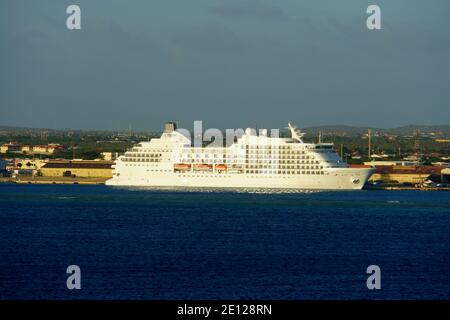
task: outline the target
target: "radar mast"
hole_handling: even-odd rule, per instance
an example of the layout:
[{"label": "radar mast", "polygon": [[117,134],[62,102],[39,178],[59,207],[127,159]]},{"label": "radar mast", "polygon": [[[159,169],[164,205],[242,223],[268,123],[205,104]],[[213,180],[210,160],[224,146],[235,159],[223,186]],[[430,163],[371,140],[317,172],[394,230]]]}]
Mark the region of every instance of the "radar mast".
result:
[{"label": "radar mast", "polygon": [[306,133],[301,132],[301,130],[297,128],[290,123],[288,123],[288,126],[291,132],[291,138],[301,143],[303,143],[302,138],[305,134]]}]

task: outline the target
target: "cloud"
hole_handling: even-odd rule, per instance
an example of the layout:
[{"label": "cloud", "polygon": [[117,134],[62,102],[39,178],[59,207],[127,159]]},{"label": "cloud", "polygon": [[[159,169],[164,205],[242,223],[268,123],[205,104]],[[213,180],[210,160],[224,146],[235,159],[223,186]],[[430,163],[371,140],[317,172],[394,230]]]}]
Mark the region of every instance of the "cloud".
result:
[{"label": "cloud", "polygon": [[240,0],[238,1],[233,1],[217,5],[209,9],[214,14],[224,17],[235,18],[244,18],[248,17],[257,19],[262,20],[272,20],[283,21],[288,20],[288,15],[280,8],[271,4],[266,3],[259,0]]},{"label": "cloud", "polygon": [[206,52],[227,52],[241,50],[243,45],[241,41],[234,31],[222,25],[215,22],[208,22],[185,30],[173,36],[172,39],[176,44],[184,48],[194,49]]}]

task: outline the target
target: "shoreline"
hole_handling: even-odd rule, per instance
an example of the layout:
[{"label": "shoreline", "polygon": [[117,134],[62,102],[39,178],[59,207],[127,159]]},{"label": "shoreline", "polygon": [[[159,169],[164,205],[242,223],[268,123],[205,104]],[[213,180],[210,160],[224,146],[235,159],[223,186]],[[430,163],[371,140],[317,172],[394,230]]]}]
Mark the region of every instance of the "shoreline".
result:
[{"label": "shoreline", "polygon": [[[32,184],[65,184],[63,185],[72,184],[97,185],[105,185],[105,181],[110,178],[101,178],[61,177],[21,177],[17,178],[5,177],[0,177],[0,183]],[[407,190],[412,191],[450,191],[450,187],[423,187],[401,186],[394,186],[391,185],[387,186],[365,186],[362,190],[376,190],[403,191]]]},{"label": "shoreline", "polygon": [[376,187],[370,186],[366,186],[362,189],[365,190],[376,190],[374,191],[380,190],[399,191],[403,191],[407,190],[412,191],[450,191],[450,187],[421,187],[401,186],[380,186]]},{"label": "shoreline", "polygon": [[5,183],[28,184],[103,184],[104,186],[106,180],[110,178],[83,178],[61,177],[28,177],[10,178],[0,177],[0,183]]}]

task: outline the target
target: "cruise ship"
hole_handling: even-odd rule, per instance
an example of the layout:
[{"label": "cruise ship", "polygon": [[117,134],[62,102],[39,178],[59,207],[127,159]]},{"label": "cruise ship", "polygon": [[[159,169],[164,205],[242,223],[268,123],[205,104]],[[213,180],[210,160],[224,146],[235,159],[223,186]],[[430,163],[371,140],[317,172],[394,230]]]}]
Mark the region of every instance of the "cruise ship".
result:
[{"label": "cruise ship", "polygon": [[331,143],[307,143],[302,140],[304,133],[289,123],[290,138],[272,137],[267,134],[267,130],[260,130],[259,134],[249,128],[229,146],[203,147],[192,146],[190,139],[178,131],[175,122],[167,122],[161,137],[139,143],[118,158],[113,166],[113,177],[106,181],[106,185],[115,186],[187,187],[229,188],[310,189],[337,190],[360,190],[374,171],[370,168],[351,168],[338,156]]}]

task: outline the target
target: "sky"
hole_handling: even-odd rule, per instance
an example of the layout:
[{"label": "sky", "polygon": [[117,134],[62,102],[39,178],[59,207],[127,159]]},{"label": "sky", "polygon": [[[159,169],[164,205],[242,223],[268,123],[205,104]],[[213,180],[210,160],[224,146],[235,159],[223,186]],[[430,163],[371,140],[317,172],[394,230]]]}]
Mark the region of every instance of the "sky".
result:
[{"label": "sky", "polygon": [[[412,124],[450,124],[450,1],[446,0],[271,0],[0,0],[0,125],[33,127],[111,130],[160,130],[164,121],[177,121],[182,127],[191,128],[194,120],[202,120],[204,128],[284,127],[289,120],[300,127],[337,124],[386,128]],[[66,8],[73,3],[81,7],[81,30],[67,30],[66,25]],[[381,7],[381,30],[368,30],[366,26],[367,8],[371,3]]]}]

